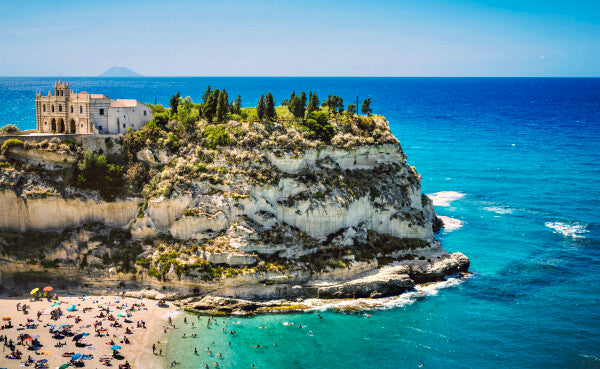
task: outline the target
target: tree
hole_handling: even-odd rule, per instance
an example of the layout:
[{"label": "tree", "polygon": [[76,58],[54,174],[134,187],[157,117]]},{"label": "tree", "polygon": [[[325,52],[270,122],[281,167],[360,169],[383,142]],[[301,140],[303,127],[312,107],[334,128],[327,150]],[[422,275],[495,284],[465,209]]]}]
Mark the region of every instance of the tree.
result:
[{"label": "tree", "polygon": [[303,90],[300,97],[301,103],[301,117],[304,117],[306,108],[307,100],[306,94]]},{"label": "tree", "polygon": [[330,108],[333,109],[334,114],[337,113],[341,114],[342,113],[344,109],[343,100],[341,97],[334,95],[331,97],[330,104]]},{"label": "tree", "polygon": [[177,94],[173,95],[170,100],[171,114],[176,116],[177,112],[180,99],[180,93],[178,90]]},{"label": "tree", "polygon": [[273,97],[273,96],[270,91],[266,96],[265,99],[265,115],[267,119],[271,121],[275,121],[277,119],[275,109],[275,105]]},{"label": "tree", "polygon": [[329,143],[335,134],[335,128],[329,124],[326,114],[320,111],[316,111],[308,114],[307,118],[303,124],[308,130],[309,134],[314,136],[322,140],[327,143]]},{"label": "tree", "polygon": [[202,109],[202,113],[209,123],[212,123],[215,117],[217,107],[219,91],[218,89],[212,91],[208,96],[206,101],[203,105]]},{"label": "tree", "polygon": [[211,87],[209,84],[203,94],[203,104],[207,104],[206,103],[208,99],[211,94]]},{"label": "tree", "polygon": [[370,115],[372,111],[371,106],[371,102],[370,98],[368,98],[364,100],[361,107],[361,112],[364,114]]},{"label": "tree", "polygon": [[0,134],[8,134],[17,133],[20,131],[18,127],[12,124],[7,124],[1,128],[0,129]]},{"label": "tree", "polygon": [[226,121],[229,110],[228,99],[228,95],[225,89],[224,89],[219,93],[218,98],[216,112],[216,120],[219,122],[225,122],[225,119]]},{"label": "tree", "polygon": [[304,116],[304,106],[303,106],[301,98],[298,97],[294,95],[290,100],[287,105],[287,107],[291,114],[296,118],[303,118]]},{"label": "tree", "polygon": [[347,114],[352,115],[356,114],[356,106],[353,104],[349,104],[347,108]]},{"label": "tree", "polygon": [[241,114],[242,103],[240,94],[238,95],[233,104],[233,107],[232,112],[235,114]]},{"label": "tree", "polygon": [[334,102],[331,95],[328,95],[326,102],[326,106],[328,107],[328,116],[332,115],[331,114],[331,110],[333,109],[333,107]]},{"label": "tree", "polygon": [[263,120],[265,117],[265,108],[266,110],[265,101],[265,96],[263,95],[261,95],[257,107],[257,115],[260,120]]},{"label": "tree", "polygon": [[306,111],[306,115],[310,114],[311,112],[319,110],[319,100],[316,94],[311,92],[309,92],[309,98],[308,105]]}]

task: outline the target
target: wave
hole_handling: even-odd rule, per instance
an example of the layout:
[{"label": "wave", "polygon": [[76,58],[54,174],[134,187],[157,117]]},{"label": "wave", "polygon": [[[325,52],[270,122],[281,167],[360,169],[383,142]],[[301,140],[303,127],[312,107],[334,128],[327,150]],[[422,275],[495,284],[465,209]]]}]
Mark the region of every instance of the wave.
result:
[{"label": "wave", "polygon": [[506,214],[510,214],[514,212],[514,209],[512,209],[507,206],[486,206],[488,207],[484,207],[483,210],[499,214],[503,215]]},{"label": "wave", "polygon": [[439,215],[438,218],[439,218],[443,221],[444,225],[444,231],[447,233],[451,232],[458,229],[462,228],[464,222],[458,219],[452,218],[447,216],[443,216]]},{"label": "wave", "polygon": [[584,234],[588,232],[587,228],[586,230],[587,225],[575,222],[568,223],[562,222],[556,222],[546,222],[545,226],[551,229],[557,233],[561,234],[566,237],[579,238],[585,238]]},{"label": "wave", "polygon": [[393,297],[370,299],[372,298],[345,299],[337,300],[307,299],[303,303],[311,307],[309,310],[318,311],[332,310],[346,312],[369,310],[391,309],[410,305],[423,298],[437,295],[441,289],[457,286],[469,278],[471,273],[459,274],[451,276],[447,276],[445,281],[426,284],[416,286],[414,290]]},{"label": "wave", "polygon": [[465,196],[465,193],[453,191],[442,191],[434,193],[426,195],[432,200],[434,206],[450,207],[450,202],[460,199]]}]

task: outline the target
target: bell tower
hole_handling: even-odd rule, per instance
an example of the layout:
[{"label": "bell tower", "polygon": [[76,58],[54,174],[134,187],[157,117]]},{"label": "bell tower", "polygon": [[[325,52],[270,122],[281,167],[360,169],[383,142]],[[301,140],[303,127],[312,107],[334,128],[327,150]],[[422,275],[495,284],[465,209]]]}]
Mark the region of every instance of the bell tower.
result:
[{"label": "bell tower", "polygon": [[62,82],[60,78],[59,77],[59,81],[55,84],[54,88],[56,97],[63,98],[66,100],[68,100],[70,96],[70,86],[68,82]]}]

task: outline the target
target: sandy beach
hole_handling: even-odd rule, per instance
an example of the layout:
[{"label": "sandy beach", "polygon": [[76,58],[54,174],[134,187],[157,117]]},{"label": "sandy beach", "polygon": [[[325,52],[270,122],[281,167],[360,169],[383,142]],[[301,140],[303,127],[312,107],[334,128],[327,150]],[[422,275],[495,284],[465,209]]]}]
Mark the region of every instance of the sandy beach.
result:
[{"label": "sandy beach", "polygon": [[[32,301],[28,291],[20,297],[0,296],[0,331],[2,350],[0,358],[0,368],[14,368],[25,366],[44,368],[58,368],[71,362],[70,366],[97,368],[106,367],[109,362],[102,359],[109,359],[111,368],[129,364],[131,368],[146,367],[138,364],[139,357],[144,354],[152,354],[152,343],[160,339],[165,318],[172,309],[170,305],[158,306],[158,301],[142,298],[111,296],[70,295],[58,292],[51,301],[45,298]],[[81,354],[81,358],[71,361],[74,354]],[[120,347],[115,351],[115,345]]]}]

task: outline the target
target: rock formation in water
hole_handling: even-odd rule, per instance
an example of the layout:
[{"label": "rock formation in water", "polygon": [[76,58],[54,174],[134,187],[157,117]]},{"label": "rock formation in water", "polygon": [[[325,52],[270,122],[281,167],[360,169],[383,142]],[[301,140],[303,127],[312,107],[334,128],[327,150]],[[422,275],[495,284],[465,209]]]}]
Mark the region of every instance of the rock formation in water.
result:
[{"label": "rock formation in water", "polygon": [[[406,156],[382,116],[354,117],[327,121],[336,129],[332,138],[289,122],[269,123],[230,122],[216,125],[201,121],[189,127],[173,120],[163,129],[152,123],[140,131],[128,133],[125,137],[81,142],[29,142],[4,148],[0,164],[0,270],[6,282],[42,276],[99,289],[117,286],[158,289],[168,296],[213,296],[259,300],[315,297],[330,298],[393,296],[414,288],[415,284],[442,280],[446,275],[468,270],[469,259],[461,253],[447,253],[434,236],[441,225],[429,198],[421,193],[419,173],[407,163]],[[194,298],[188,304],[201,308],[207,302]]]}]

